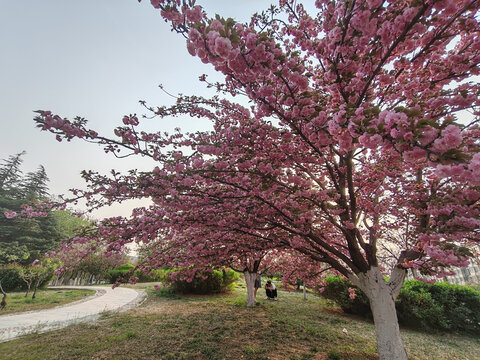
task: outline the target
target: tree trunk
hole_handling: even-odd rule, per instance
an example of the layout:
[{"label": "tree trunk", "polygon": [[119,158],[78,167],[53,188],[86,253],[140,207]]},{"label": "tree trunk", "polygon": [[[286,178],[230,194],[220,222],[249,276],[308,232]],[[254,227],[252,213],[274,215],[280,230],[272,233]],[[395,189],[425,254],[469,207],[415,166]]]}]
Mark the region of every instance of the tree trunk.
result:
[{"label": "tree trunk", "polygon": [[306,294],[306,290],[305,281],[303,281],[303,297],[305,301],[307,298]]},{"label": "tree trunk", "polygon": [[364,274],[357,274],[358,278],[353,276],[350,280],[362,290],[368,296],[374,320],[376,335],[377,349],[380,360],[409,360],[401,338],[396,310],[394,301],[398,294],[402,285],[405,274],[404,270],[397,269],[393,272],[389,283],[385,282],[383,275],[377,267],[373,267]]},{"label": "tree trunk", "polygon": [[24,297],[27,297],[30,291],[31,287],[31,286],[33,279],[24,272],[23,275],[24,273],[23,277],[21,276],[22,279],[25,283],[27,287],[27,289]]},{"label": "tree trunk", "polygon": [[2,295],[2,299],[0,303],[0,310],[2,310],[6,308],[7,304],[6,300],[7,298],[7,294],[3,289],[2,284],[1,284],[3,279],[0,279],[0,292],[3,296]]},{"label": "tree trunk", "polygon": [[39,279],[35,282],[34,287],[34,291],[32,296],[32,300],[36,298],[36,293],[41,281],[41,279]]},{"label": "tree trunk", "polygon": [[257,273],[251,273],[247,271],[244,272],[244,273],[247,290],[247,307],[251,307],[255,306],[256,301],[255,296],[255,280],[257,276]]}]

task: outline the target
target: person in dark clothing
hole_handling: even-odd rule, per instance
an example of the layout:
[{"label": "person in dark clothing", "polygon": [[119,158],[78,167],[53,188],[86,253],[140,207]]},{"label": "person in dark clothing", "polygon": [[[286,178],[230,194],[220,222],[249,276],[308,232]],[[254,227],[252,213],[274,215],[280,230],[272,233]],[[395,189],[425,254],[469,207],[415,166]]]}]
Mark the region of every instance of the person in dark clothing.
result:
[{"label": "person in dark clothing", "polygon": [[265,286],[266,293],[267,297],[267,299],[275,300],[275,299],[277,296],[277,291],[276,286],[270,281],[272,280],[268,280]]}]

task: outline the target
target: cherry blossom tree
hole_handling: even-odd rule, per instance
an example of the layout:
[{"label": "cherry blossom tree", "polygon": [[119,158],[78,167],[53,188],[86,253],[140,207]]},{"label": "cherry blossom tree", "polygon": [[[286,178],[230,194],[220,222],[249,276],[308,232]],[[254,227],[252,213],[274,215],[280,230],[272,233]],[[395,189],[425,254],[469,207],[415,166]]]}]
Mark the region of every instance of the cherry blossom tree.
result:
[{"label": "cherry blossom tree", "polygon": [[108,271],[113,270],[129,261],[125,253],[119,252],[106,256],[101,246],[95,246],[99,242],[92,236],[95,232],[90,235],[92,241],[86,244],[71,240],[70,243],[65,242],[55,251],[50,252],[48,256],[50,260],[57,263],[55,271],[56,278],[55,285],[70,285],[73,279],[73,285],[77,285],[77,281],[81,282],[84,281],[88,284],[94,280],[97,282],[106,278]]},{"label": "cherry blossom tree", "polygon": [[[71,121],[41,110],[36,120],[41,129],[54,132],[59,140],[78,137],[103,145],[106,151],[122,157],[124,153],[151,157],[158,165],[152,172],[104,176],[91,172],[83,173],[91,188],[76,195],[88,197],[92,207],[129,198],[146,197],[154,201],[151,211],[137,209],[135,235],[125,236],[122,220],[110,228],[113,249],[133,240],[149,243],[159,238],[153,224],[171,216],[165,213],[166,202],[175,199],[175,226],[164,225],[173,240],[180,223],[187,253],[194,254],[209,246],[209,238],[232,247],[236,254],[245,246],[262,250],[276,248],[276,243],[302,253],[318,264],[325,264],[351,280],[368,296],[374,319],[379,359],[408,359],[400,335],[394,304],[409,268],[418,269],[422,274],[443,276],[452,266],[465,266],[471,254],[467,246],[480,240],[480,219],[479,86],[475,76],[479,75],[480,47],[477,0],[399,0],[315,1],[316,11],[312,14],[295,1],[284,0],[264,13],[254,15],[249,25],[236,23],[233,19],[211,18],[192,1],[152,0],[152,4],[187,42],[187,51],[225,76],[223,82],[206,84],[217,89],[220,95],[209,100],[196,96],[179,96],[174,106],[147,107],[155,117],[185,115],[211,119],[214,131],[168,134],[143,132],[137,115],[124,116],[124,125],[115,129],[116,138],[104,137],[87,128],[87,121],[81,117]],[[245,95],[250,101],[249,109],[225,98]],[[190,217],[195,207],[212,221],[202,222]],[[391,255],[389,263],[382,263],[385,251]],[[212,247],[212,258],[222,248]]]},{"label": "cherry blossom tree", "polygon": [[327,276],[334,274],[338,274],[336,270],[329,266],[319,266],[318,262],[311,259],[311,257],[300,252],[291,250],[281,252],[275,257],[270,269],[270,272],[279,273],[282,275],[282,282],[285,288],[295,285],[298,291],[303,284],[304,291],[304,295],[306,295],[305,290],[307,286],[313,289],[321,287],[324,283],[323,279]]},{"label": "cherry blossom tree", "polygon": [[[147,208],[139,208],[134,211],[131,218],[113,218],[104,220],[98,230],[96,236],[108,239],[108,250],[117,251],[126,243],[135,242],[142,245],[140,250],[143,260],[137,267],[147,273],[154,269],[169,268],[178,269],[170,274],[173,278],[189,281],[206,271],[227,267],[244,274],[247,291],[247,307],[255,306],[254,283],[257,275],[272,265],[278,254],[288,248],[288,241],[280,237],[283,235],[266,226],[262,219],[243,209],[246,200],[242,202],[239,194],[234,198],[225,195],[225,187],[218,193],[214,193],[212,187],[207,197],[199,196],[200,188],[206,189],[205,184],[190,188],[177,184],[176,188],[169,187],[168,194],[179,193],[175,196],[167,195],[163,186],[161,191],[162,195],[157,192],[160,188],[148,186],[142,190],[154,197],[155,204]],[[165,185],[175,185],[174,181]]]}]

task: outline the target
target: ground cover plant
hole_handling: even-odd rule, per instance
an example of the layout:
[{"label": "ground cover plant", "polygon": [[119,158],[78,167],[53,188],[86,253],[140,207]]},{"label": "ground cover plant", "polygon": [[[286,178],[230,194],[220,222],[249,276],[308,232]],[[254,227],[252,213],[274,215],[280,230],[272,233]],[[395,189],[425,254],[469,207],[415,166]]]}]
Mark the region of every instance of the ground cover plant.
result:
[{"label": "ground cover plant", "polygon": [[14,292],[8,293],[8,300],[6,308],[0,312],[0,316],[2,315],[20,312],[38,310],[51,308],[84,299],[95,294],[95,290],[80,290],[58,289],[50,289],[42,290],[37,290],[35,299],[31,299],[30,297],[25,297],[25,292]]},{"label": "ground cover plant", "polygon": [[[245,308],[245,285],[241,286],[228,295],[202,296],[190,296],[158,297],[151,289],[149,299],[141,307],[119,314],[108,314],[96,323],[71,326],[66,329],[47,333],[30,335],[10,342],[0,344],[0,358],[9,360],[38,359],[186,359],[204,360],[237,359],[254,360],[279,359],[283,360],[332,359],[370,360],[378,359],[374,338],[374,326],[370,321],[343,313],[325,300],[309,295],[305,302],[302,293],[279,291],[279,301],[264,300],[264,291],[258,297],[258,305],[252,308]],[[439,360],[476,359],[480,349],[480,340],[475,337],[468,337],[449,333],[440,335],[408,330],[403,330],[402,335],[412,360]]]},{"label": "ground cover plant", "polygon": [[[71,121],[46,110],[40,110],[35,120],[40,129],[54,133],[59,141],[79,138],[101,145],[106,152],[120,157],[134,155],[152,158],[152,171],[113,172],[108,176],[89,171],[82,173],[90,188],[75,192],[75,197],[87,197],[91,209],[118,201],[142,198],[153,200],[152,206],[136,209],[129,218],[116,217],[104,220],[93,238],[104,239],[110,251],[117,251],[130,242],[146,244],[150,254],[146,267],[159,268],[173,262],[175,267],[189,269],[194,275],[196,266],[231,266],[226,261],[241,264],[249,290],[264,258],[276,251],[300,252],[322,272],[325,266],[345,276],[368,296],[372,311],[379,357],[386,360],[408,358],[400,333],[394,304],[409,268],[423,274],[444,277],[452,266],[466,266],[479,239],[480,180],[479,125],[480,86],[476,78],[480,72],[479,0],[397,0],[316,0],[313,8],[294,0],[282,0],[245,24],[206,13],[195,1],[151,0],[153,7],[187,42],[187,52],[215,68],[224,80],[211,85],[203,75],[200,79],[219,92],[214,98],[179,95],[174,105],[153,107],[143,102],[149,117],[191,116],[211,120],[212,129],[193,133],[146,131],[136,114],[125,115],[111,138],[88,128],[86,119],[78,117]],[[248,107],[234,101],[234,96],[247,96]]]}]

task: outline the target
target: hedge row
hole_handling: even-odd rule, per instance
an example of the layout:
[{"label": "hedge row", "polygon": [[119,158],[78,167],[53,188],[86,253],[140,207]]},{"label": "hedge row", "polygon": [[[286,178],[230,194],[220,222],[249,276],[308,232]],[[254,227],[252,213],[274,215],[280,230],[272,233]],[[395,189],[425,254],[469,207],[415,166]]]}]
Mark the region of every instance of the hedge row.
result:
[{"label": "hedge row", "polygon": [[178,278],[172,278],[170,275],[172,271],[164,271],[162,282],[168,286],[170,286],[173,292],[187,294],[209,294],[225,292],[231,288],[233,284],[239,277],[237,273],[233,271],[224,269],[222,270],[215,270],[199,273],[197,275],[192,281],[179,280]]},{"label": "hedge row", "polygon": [[[180,280],[181,276],[181,272],[179,273],[178,269],[172,270],[155,270],[147,274],[139,270],[134,270],[134,265],[127,263],[107,273],[107,278],[110,283],[126,280],[133,275],[133,277],[137,277],[139,282],[151,282],[156,281],[161,282],[170,287],[170,291],[174,293],[209,294],[226,292],[238,278],[238,274],[233,271],[223,270],[215,270],[198,273],[196,277],[191,281]],[[172,273],[176,273],[177,277],[171,277]]]},{"label": "hedge row", "polygon": [[[461,331],[473,334],[480,334],[480,292],[466,286],[455,285],[444,282],[432,284],[425,283],[417,280],[407,280],[404,285],[396,301],[396,307],[398,318],[400,324],[425,330],[436,331]],[[368,317],[372,317],[368,299],[366,295],[347,280],[340,277],[326,277],[326,285],[321,296],[334,301],[347,313]],[[357,296],[352,300],[349,296],[348,288],[355,288]]]},{"label": "hedge row", "polygon": [[134,271],[134,277],[138,278],[138,282],[157,282],[161,281],[164,277],[163,272],[162,270],[152,270],[151,272],[147,273],[146,273],[141,270],[138,269]]},{"label": "hedge row", "polygon": [[129,277],[129,273],[131,272],[134,267],[134,265],[129,263],[126,263],[115,269],[111,270],[108,271],[106,275],[107,280],[112,284],[116,283],[117,281],[125,279],[127,277]]},{"label": "hedge row", "polygon": [[[112,284],[120,280],[128,280],[129,277],[132,276],[132,270],[135,266],[129,263],[126,263],[115,269],[108,271],[106,275],[106,279]],[[153,270],[149,273],[146,273],[139,269],[133,271],[133,277],[138,279],[138,282],[150,282],[161,281],[164,277],[162,270]]]}]

